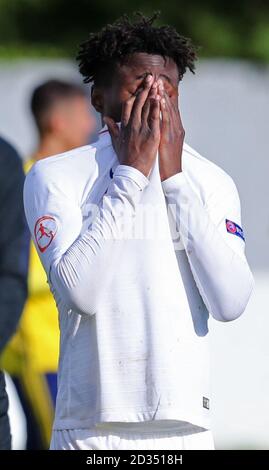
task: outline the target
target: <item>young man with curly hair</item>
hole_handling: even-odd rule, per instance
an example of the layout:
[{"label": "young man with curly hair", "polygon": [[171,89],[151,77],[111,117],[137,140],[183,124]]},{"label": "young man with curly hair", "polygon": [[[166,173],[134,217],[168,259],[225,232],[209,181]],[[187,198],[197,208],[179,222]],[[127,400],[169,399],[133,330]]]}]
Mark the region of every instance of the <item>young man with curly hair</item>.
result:
[{"label": "young man with curly hair", "polygon": [[254,283],[244,253],[244,235],[240,225],[240,204],[236,188],[231,178],[222,170],[201,156],[186,144],[178,106],[178,85],[187,69],[193,71],[196,54],[192,43],[169,26],[154,26],[155,16],[149,19],[142,16],[133,22],[126,17],[90,36],[81,46],[78,58],[81,72],[86,83],[92,82],[92,103],[106,124],[95,144],[37,162],[28,175],[25,187],[25,206],[28,222],[59,310],[61,337],[59,384],[51,449],[213,449],[209,418],[210,400],[208,378],[208,314],[220,321],[230,321],[240,316],[246,307]]}]

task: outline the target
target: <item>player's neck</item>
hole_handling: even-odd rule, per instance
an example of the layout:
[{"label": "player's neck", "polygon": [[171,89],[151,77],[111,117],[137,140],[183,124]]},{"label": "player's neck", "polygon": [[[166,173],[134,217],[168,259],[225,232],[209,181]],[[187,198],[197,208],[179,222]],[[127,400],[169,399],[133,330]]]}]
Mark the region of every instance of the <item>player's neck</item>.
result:
[{"label": "player's neck", "polygon": [[36,151],[34,152],[33,157],[34,160],[40,160],[47,157],[62,153],[66,151],[70,150],[70,147],[65,140],[61,140],[58,136],[50,135],[44,135],[40,140],[39,146],[38,147]]}]

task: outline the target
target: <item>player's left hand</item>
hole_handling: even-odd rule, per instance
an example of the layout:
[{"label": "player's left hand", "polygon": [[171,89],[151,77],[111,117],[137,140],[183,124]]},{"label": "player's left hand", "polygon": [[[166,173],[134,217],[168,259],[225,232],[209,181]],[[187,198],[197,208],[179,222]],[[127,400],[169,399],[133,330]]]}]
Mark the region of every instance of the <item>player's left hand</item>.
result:
[{"label": "player's left hand", "polygon": [[158,80],[158,92],[161,97],[161,102],[160,100],[162,117],[161,124],[161,136],[159,148],[159,164],[161,180],[163,181],[168,178],[182,171],[182,152],[185,133],[181,120],[180,113],[178,107],[178,95],[169,97],[164,88],[162,80]]}]

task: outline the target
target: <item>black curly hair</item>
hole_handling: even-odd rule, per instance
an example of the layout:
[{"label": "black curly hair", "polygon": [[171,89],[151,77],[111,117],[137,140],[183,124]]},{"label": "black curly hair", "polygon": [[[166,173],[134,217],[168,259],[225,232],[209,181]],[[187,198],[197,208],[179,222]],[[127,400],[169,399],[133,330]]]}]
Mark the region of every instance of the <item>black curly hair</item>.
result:
[{"label": "black curly hair", "polygon": [[163,56],[172,58],[178,67],[179,75],[179,80],[181,80],[187,69],[194,73],[197,48],[192,43],[190,39],[184,37],[178,34],[174,27],[170,26],[154,26],[153,24],[160,14],[158,11],[150,17],[146,17],[140,13],[136,13],[133,22],[126,14],[114,23],[106,25],[100,32],[94,33],[90,33],[88,39],[80,45],[79,52],[77,56],[80,72],[84,78],[84,83],[88,83],[92,82],[97,85],[103,85],[108,84],[116,64],[123,64],[130,55],[134,53],[141,52]]}]

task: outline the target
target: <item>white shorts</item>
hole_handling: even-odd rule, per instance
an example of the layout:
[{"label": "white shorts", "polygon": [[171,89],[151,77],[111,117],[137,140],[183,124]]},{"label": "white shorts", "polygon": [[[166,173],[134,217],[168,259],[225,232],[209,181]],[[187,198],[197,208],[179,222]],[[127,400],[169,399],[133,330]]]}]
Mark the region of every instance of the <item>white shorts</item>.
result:
[{"label": "white shorts", "polygon": [[82,429],[80,430],[54,430],[52,436],[50,450],[214,450],[214,443],[211,431],[197,432],[193,434],[184,435],[173,432],[159,432],[138,434],[137,432],[124,432],[109,430],[92,430]]}]

